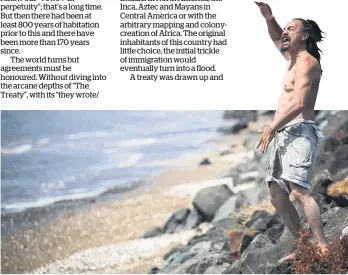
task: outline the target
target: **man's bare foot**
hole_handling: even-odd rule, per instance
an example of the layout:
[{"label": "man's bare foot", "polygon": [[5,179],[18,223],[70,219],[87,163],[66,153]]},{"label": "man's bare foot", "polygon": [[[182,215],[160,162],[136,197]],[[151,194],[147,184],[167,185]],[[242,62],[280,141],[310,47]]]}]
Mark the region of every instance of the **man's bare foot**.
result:
[{"label": "man's bare foot", "polygon": [[295,250],[294,252],[292,252],[288,254],[287,254],[278,261],[279,264],[290,262],[294,261],[295,260],[295,256],[296,252]]},{"label": "man's bare foot", "polygon": [[328,245],[326,244],[318,244],[318,246],[322,255],[325,256],[329,253]]}]

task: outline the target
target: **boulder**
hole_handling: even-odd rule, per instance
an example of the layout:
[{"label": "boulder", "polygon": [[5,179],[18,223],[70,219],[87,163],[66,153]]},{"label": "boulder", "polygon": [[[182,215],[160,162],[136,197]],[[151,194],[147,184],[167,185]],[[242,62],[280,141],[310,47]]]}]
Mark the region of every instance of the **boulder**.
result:
[{"label": "boulder", "polygon": [[148,274],[156,274],[160,272],[160,269],[157,267],[152,267],[149,272]]},{"label": "boulder", "polygon": [[339,147],[334,153],[334,158],[331,165],[330,170],[331,173],[334,174],[339,172],[339,171],[348,167],[348,144],[343,144],[339,146]]},{"label": "boulder", "polygon": [[268,213],[267,211],[261,210],[256,210],[252,215],[250,219],[246,224],[247,227],[250,228],[258,221],[261,220],[261,221],[265,221],[266,225],[267,227],[267,225],[273,218],[272,214]]},{"label": "boulder", "polygon": [[[295,242],[291,234],[287,228],[285,228],[279,240],[276,244],[273,244],[271,240],[263,234],[258,234],[243,253],[241,259],[241,273],[263,273],[266,269],[279,267],[278,260],[286,253],[290,252]],[[342,232],[342,222],[348,220],[348,208],[336,208],[326,212],[322,216],[323,220],[327,221],[325,227],[324,225],[325,234],[329,242],[339,238]]]},{"label": "boulder", "polygon": [[324,110],[322,111],[320,111],[316,114],[315,121],[317,124],[321,124],[325,119],[326,121],[326,118],[330,115],[330,111]]},{"label": "boulder", "polygon": [[342,231],[342,233],[340,237],[340,241],[341,243],[346,242],[348,243],[348,224]]},{"label": "boulder", "polygon": [[230,246],[230,252],[233,260],[235,260],[239,259],[241,254],[248,246],[258,233],[257,231],[247,230],[230,230],[228,233],[229,240]]},{"label": "boulder", "polygon": [[187,216],[189,215],[190,209],[181,209],[173,214],[167,221],[163,227],[163,232],[168,233],[172,233],[176,232],[181,229],[182,229],[185,223]]},{"label": "boulder", "polygon": [[333,181],[332,177],[329,171],[327,169],[317,174],[314,180],[312,180],[311,187],[312,185],[311,193],[313,197],[317,202],[320,208],[321,212],[325,212],[330,207],[326,204],[330,201],[327,198],[327,188]]},{"label": "boulder", "polygon": [[236,260],[223,271],[222,274],[241,274],[241,265],[240,267],[241,263],[240,260]]},{"label": "boulder", "polygon": [[255,150],[258,143],[259,143],[261,135],[259,132],[255,132],[253,131],[249,133],[248,134],[244,141],[243,146],[248,150]]},{"label": "boulder", "polygon": [[248,124],[246,121],[242,120],[243,121],[235,120],[231,120],[228,124],[220,127],[218,127],[217,132],[227,135],[231,134],[235,134],[239,132],[241,130],[247,128]]},{"label": "boulder", "polygon": [[214,216],[213,222],[215,222],[226,219],[227,218],[232,216],[233,211],[234,211],[239,208],[237,206],[238,199],[238,195],[236,195],[231,197],[216,211],[216,212]]},{"label": "boulder", "polygon": [[179,244],[180,245],[175,246],[168,251],[163,257],[164,260],[166,260],[172,255],[178,252],[181,253],[185,252],[186,250],[187,252],[187,247],[183,245]]},{"label": "boulder", "polygon": [[204,274],[207,270],[210,267],[215,266],[219,266],[224,265],[224,267],[227,267],[226,263],[230,264],[229,254],[228,252],[218,253],[211,253],[207,252],[209,253],[202,253],[199,255],[197,255],[186,262],[177,268],[171,271],[171,273],[178,274]]},{"label": "boulder", "polygon": [[332,176],[333,180],[333,182],[341,181],[342,180],[347,177],[348,177],[348,167],[344,169],[342,169],[336,173]]},{"label": "boulder", "polygon": [[278,241],[285,227],[285,225],[283,223],[279,223],[272,226],[272,227],[268,229],[265,233],[272,242],[275,243]]},{"label": "boulder", "polygon": [[218,173],[217,177],[218,179],[225,178],[229,178],[229,177],[233,178],[237,177],[240,172],[237,168],[233,167],[234,168],[229,168]]},{"label": "boulder", "polygon": [[207,158],[203,159],[199,164],[200,166],[211,165],[211,163],[209,159]]},{"label": "boulder", "polygon": [[339,206],[343,207],[347,207],[348,205],[348,177],[345,178],[345,179],[339,182],[334,183],[329,186],[327,190],[327,194],[328,198],[333,200]]},{"label": "boulder", "polygon": [[233,153],[231,150],[227,149],[222,151],[219,153],[219,156],[223,156],[228,155]]},{"label": "boulder", "polygon": [[318,193],[322,195],[324,195],[326,194],[326,190],[327,188],[333,181],[332,177],[329,171],[326,169],[317,175],[312,183],[311,187],[312,189],[312,193]]},{"label": "boulder", "polygon": [[205,274],[222,274],[222,272],[226,270],[230,265],[231,264],[226,263],[222,263],[224,264],[211,266],[205,271]]},{"label": "boulder", "polygon": [[243,184],[245,182],[253,181],[257,179],[258,178],[260,174],[259,171],[249,171],[251,172],[247,172],[239,175],[237,180],[239,184]]},{"label": "boulder", "polygon": [[186,230],[193,229],[197,227],[203,221],[203,217],[200,215],[196,209],[191,209],[189,213],[186,218],[185,222],[183,226],[183,229]]},{"label": "boulder", "polygon": [[162,235],[163,233],[162,229],[158,227],[151,227],[151,228],[147,230],[144,234],[142,238],[151,238]]},{"label": "boulder", "polygon": [[333,175],[340,171],[340,170],[348,167],[348,144],[345,143],[345,138],[348,132],[348,111],[339,111],[335,112],[331,112],[326,118],[327,124],[322,130],[326,138],[323,142],[319,142],[316,159],[313,171],[313,176],[326,169]]},{"label": "boulder", "polygon": [[208,221],[212,221],[214,217],[216,212],[234,193],[229,189],[227,185],[221,185],[217,186],[209,187],[199,191],[195,197],[193,201],[193,205],[196,210],[202,215],[204,219]]},{"label": "boulder", "polygon": [[253,162],[248,161],[247,163],[242,163],[240,164],[236,167],[229,168],[218,173],[217,178],[223,178],[230,177],[234,179],[237,179],[239,175],[253,171],[255,171],[259,169],[259,164],[256,162],[251,161]]},{"label": "boulder", "polygon": [[273,115],[275,111],[271,110],[258,110],[257,112],[259,116],[266,116]]},{"label": "boulder", "polygon": [[223,119],[228,120],[232,120],[230,119],[237,120],[248,122],[253,121],[257,121],[257,111],[239,110],[227,110],[229,111],[225,111],[223,115]]}]

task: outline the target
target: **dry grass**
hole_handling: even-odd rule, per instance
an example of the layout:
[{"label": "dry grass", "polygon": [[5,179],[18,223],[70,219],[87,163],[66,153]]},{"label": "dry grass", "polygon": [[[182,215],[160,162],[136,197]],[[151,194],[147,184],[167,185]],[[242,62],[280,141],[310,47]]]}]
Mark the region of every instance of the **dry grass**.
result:
[{"label": "dry grass", "polygon": [[348,177],[345,178],[345,179],[330,186],[329,187],[327,193],[330,196],[334,197],[347,195],[348,193]]},{"label": "dry grass", "polygon": [[271,203],[268,197],[261,202],[261,203],[254,205],[249,205],[238,210],[239,211],[234,214],[233,212],[233,215],[236,215],[237,214],[239,217],[243,217],[244,222],[243,223],[244,226],[251,218],[254,212],[257,211],[263,210],[268,212],[269,213],[273,213],[275,210],[274,206]]},{"label": "dry grass", "polygon": [[329,253],[323,255],[320,250],[316,243],[310,243],[308,233],[302,233],[297,243],[297,249],[293,266],[293,272],[297,274],[343,274],[348,272],[348,241],[347,237],[342,243],[338,239],[333,242],[329,244]]}]

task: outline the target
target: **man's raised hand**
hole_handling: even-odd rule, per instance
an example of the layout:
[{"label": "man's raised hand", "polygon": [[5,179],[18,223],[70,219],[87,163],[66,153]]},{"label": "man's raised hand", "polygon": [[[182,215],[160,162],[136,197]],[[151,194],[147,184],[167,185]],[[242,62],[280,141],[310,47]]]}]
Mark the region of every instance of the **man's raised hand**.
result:
[{"label": "man's raised hand", "polygon": [[255,3],[260,9],[261,13],[264,17],[266,20],[270,20],[274,19],[274,17],[272,13],[272,11],[269,5],[263,2],[259,2],[255,1]]}]

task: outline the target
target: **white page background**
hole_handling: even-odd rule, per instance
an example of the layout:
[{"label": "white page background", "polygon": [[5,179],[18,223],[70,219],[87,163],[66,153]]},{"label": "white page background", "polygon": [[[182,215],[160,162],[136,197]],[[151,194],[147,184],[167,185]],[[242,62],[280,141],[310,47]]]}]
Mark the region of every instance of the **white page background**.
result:
[{"label": "white page background", "polygon": [[[159,82],[147,81],[129,81],[129,73],[120,72],[119,35],[119,26],[120,20],[119,1],[94,0],[89,3],[103,5],[105,11],[93,13],[93,20],[100,22],[101,28],[96,30],[96,36],[92,39],[90,47],[29,47],[22,49],[22,57],[33,56],[80,57],[82,63],[74,65],[73,72],[77,74],[104,74],[108,77],[107,81],[92,81],[90,91],[100,91],[99,99],[25,99],[21,100],[9,99],[0,101],[1,109],[82,109],[175,110],[251,109],[275,109],[278,100],[283,76],[286,70],[286,62],[273,45],[268,36],[266,24],[257,7],[253,1],[239,0],[225,0],[219,3],[210,2],[213,12],[217,13],[219,22],[226,22],[228,46],[220,48],[222,53],[217,56],[197,56],[199,64],[216,64],[217,74],[224,73],[224,81],[163,81]],[[324,72],[317,102],[316,109],[347,109],[348,95],[346,77],[348,58],[345,49],[348,43],[345,24],[341,22],[346,14],[346,1],[284,0],[268,0],[281,27],[293,18],[298,17],[315,20],[323,31],[327,33],[327,38],[318,46],[323,50],[322,65]],[[9,65],[8,56],[0,55],[0,62]],[[87,3],[81,0],[74,3]]]}]

